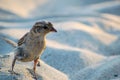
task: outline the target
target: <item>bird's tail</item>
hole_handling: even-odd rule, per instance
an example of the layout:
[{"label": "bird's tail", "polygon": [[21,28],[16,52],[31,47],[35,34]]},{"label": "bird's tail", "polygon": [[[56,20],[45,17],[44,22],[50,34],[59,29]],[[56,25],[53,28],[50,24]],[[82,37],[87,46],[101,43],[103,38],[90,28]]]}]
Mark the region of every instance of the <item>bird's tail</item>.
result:
[{"label": "bird's tail", "polygon": [[14,47],[17,47],[17,43],[7,38],[2,38],[5,42],[6,40],[6,42]]}]

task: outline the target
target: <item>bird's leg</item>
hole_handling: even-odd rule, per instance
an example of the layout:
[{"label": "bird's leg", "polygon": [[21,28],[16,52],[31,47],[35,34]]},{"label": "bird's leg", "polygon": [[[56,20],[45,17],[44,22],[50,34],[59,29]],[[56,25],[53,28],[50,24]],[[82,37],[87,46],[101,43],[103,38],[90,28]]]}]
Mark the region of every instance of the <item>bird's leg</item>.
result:
[{"label": "bird's leg", "polygon": [[9,72],[13,74],[18,74],[16,73],[15,73],[13,69],[14,69],[15,63],[17,58],[15,56],[12,63],[12,70],[9,70]]},{"label": "bird's leg", "polygon": [[35,74],[36,71],[36,67],[38,60],[37,58],[35,61],[34,59],[34,67],[33,68]]},{"label": "bird's leg", "polygon": [[15,57],[12,63],[12,72],[13,70],[15,65],[16,59],[16,57]]},{"label": "bird's leg", "polygon": [[34,75],[35,79],[37,79],[36,74],[36,68],[38,61],[39,58],[38,57],[35,61],[34,59],[34,68],[33,66]]},{"label": "bird's leg", "polygon": [[40,68],[40,59],[38,59],[37,67],[38,65]]}]

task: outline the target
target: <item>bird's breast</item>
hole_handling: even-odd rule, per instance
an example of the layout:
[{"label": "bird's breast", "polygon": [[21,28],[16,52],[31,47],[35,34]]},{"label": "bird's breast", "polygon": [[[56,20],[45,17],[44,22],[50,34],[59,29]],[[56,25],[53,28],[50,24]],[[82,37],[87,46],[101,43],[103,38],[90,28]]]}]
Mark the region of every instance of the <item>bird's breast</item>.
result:
[{"label": "bird's breast", "polygon": [[43,41],[32,41],[27,44],[28,45],[27,48],[30,52],[33,52],[33,54],[37,54],[36,55],[42,52],[42,51],[45,47],[45,42]]},{"label": "bird's breast", "polygon": [[29,57],[28,58],[34,59],[40,56],[42,53],[45,47],[45,42],[43,41],[28,41],[24,46],[25,50],[29,53]]}]

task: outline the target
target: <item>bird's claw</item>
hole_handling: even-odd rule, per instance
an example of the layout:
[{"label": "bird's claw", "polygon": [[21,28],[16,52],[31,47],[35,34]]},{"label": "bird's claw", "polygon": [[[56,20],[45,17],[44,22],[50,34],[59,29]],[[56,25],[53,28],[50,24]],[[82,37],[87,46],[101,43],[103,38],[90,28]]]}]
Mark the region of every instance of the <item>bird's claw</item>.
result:
[{"label": "bird's claw", "polygon": [[40,63],[38,63],[37,66],[40,67]]},{"label": "bird's claw", "polygon": [[20,75],[12,70],[8,70],[8,72],[10,72],[11,74]]},{"label": "bird's claw", "polygon": [[35,78],[33,79],[37,80],[37,76],[36,75],[32,77]]}]

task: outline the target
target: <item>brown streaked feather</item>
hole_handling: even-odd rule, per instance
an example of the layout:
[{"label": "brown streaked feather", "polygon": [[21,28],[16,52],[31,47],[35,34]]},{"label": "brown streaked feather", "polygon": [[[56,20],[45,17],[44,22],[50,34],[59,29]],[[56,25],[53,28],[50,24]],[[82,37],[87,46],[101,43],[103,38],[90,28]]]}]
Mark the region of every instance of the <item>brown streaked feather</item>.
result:
[{"label": "brown streaked feather", "polygon": [[25,41],[25,37],[29,34],[27,33],[21,38],[20,38],[17,44],[18,44],[18,46],[22,45]]}]

